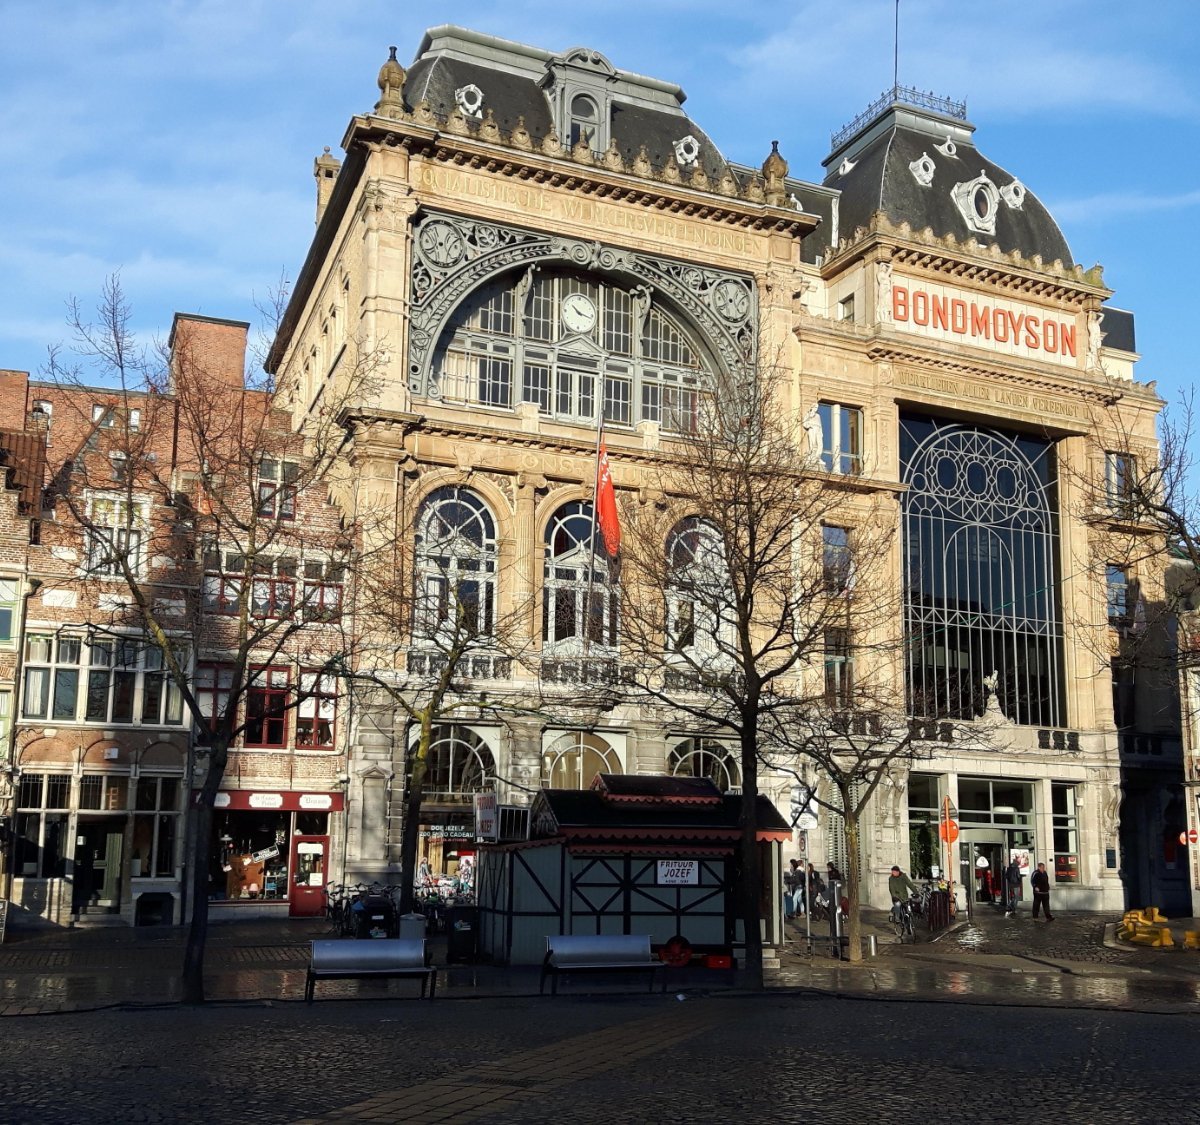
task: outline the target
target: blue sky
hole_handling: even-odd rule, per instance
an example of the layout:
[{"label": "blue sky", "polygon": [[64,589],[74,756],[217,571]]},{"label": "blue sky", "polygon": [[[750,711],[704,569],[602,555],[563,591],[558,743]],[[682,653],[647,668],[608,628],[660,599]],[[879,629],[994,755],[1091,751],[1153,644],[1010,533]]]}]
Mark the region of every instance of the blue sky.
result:
[{"label": "blue sky", "polygon": [[[312,160],[326,144],[336,151],[350,115],[370,109],[379,94],[374,79],[391,43],[410,62],[426,27],[451,22],[555,50],[582,44],[601,50],[619,67],[677,82],[689,93],[688,110],[730,159],[758,165],[777,137],[794,175],[819,181],[830,135],[892,83],[894,0],[762,0],[741,4],[712,0],[530,0],[461,6],[391,0],[0,0],[0,138],[8,167],[0,236],[0,367],[40,371],[48,345],[65,340],[65,303],[72,295],[91,305],[105,276],[119,270],[143,337],[166,336],[174,310],[256,320],[256,306],[283,277],[295,278],[313,231]],[[1058,220],[1078,262],[1103,264],[1115,305],[1136,312],[1141,381],[1154,380],[1169,401],[1193,381],[1196,364],[1188,331],[1195,305],[1190,278],[1200,244],[1200,4],[1190,0],[1130,4],[1113,0],[1007,0],[1002,4],[901,0],[900,81],[966,101],[979,149],[1034,190]]]}]

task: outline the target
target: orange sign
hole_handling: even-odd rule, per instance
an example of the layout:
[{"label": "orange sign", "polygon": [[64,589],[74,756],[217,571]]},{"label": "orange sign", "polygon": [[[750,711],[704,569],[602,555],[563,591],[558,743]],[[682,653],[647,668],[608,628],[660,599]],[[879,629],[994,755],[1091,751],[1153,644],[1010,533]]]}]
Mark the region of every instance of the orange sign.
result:
[{"label": "orange sign", "polygon": [[958,823],[953,820],[947,820],[940,823],[939,828],[939,834],[942,840],[948,843],[953,843],[959,836],[960,832]]}]

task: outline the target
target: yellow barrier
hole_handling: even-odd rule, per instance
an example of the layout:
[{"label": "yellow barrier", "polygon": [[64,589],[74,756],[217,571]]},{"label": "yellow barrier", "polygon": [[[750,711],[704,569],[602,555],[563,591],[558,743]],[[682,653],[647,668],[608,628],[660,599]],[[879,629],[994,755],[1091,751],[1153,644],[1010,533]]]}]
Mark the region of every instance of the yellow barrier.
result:
[{"label": "yellow barrier", "polygon": [[[1125,941],[1153,948],[1172,948],[1175,944],[1166,919],[1159,911],[1157,907],[1148,907],[1141,910],[1126,911],[1117,930],[1118,936]],[[1200,932],[1188,932],[1195,935],[1196,945],[1190,944],[1192,937],[1185,937],[1185,948],[1200,948]]]},{"label": "yellow barrier", "polygon": [[1183,949],[1191,949],[1200,950],[1200,931],[1194,930],[1184,931]]}]

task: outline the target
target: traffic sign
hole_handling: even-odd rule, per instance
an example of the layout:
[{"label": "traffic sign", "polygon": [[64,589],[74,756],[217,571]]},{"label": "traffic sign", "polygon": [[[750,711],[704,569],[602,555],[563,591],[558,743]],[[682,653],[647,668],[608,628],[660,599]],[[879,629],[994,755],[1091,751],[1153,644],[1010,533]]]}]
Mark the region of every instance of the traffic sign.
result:
[{"label": "traffic sign", "polygon": [[1179,841],[1181,845],[1196,844],[1200,838],[1196,828],[1192,828],[1184,832],[1180,832]]},{"label": "traffic sign", "polygon": [[951,843],[955,842],[959,836],[960,832],[958,823],[954,820],[950,819],[941,822],[939,826],[939,835],[944,842]]}]

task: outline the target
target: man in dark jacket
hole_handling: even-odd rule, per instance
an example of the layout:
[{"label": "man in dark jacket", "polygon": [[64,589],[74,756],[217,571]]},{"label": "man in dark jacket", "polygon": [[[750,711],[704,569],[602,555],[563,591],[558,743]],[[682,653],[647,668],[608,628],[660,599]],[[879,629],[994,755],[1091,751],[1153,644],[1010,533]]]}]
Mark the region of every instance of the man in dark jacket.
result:
[{"label": "man in dark jacket", "polygon": [[1032,916],[1038,918],[1039,908],[1043,911],[1046,922],[1053,921],[1049,908],[1049,881],[1045,863],[1038,863],[1037,869],[1031,877],[1031,885],[1033,901]]},{"label": "man in dark jacket", "polygon": [[1006,912],[1006,916],[1011,916],[1015,914],[1018,903],[1021,897],[1021,882],[1023,875],[1020,865],[1015,855],[1005,871]]}]

